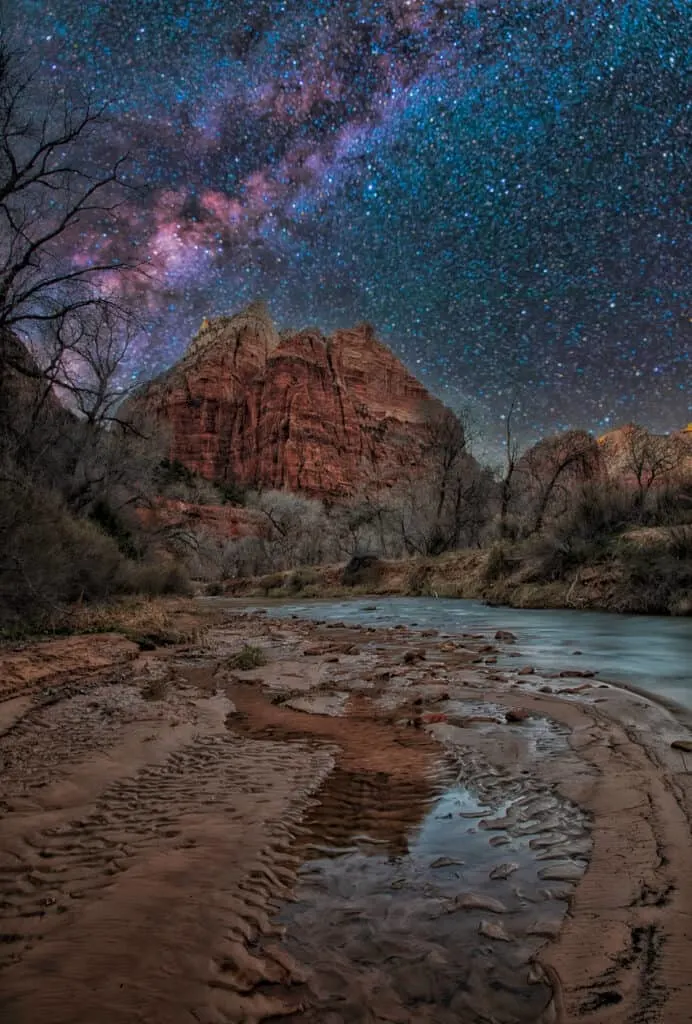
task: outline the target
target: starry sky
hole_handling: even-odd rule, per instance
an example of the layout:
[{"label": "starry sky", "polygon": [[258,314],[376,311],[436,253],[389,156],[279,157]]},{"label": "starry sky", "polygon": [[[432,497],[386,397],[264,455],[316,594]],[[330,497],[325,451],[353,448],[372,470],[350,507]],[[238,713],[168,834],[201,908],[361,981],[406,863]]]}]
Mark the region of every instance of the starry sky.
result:
[{"label": "starry sky", "polygon": [[76,258],[135,250],[149,265],[149,276],[135,297],[150,318],[151,328],[139,341],[132,373],[143,380],[181,355],[203,316],[236,311],[255,298],[265,298],[282,330],[314,323],[326,331],[368,319],[410,369],[452,406],[469,406],[489,441],[500,436],[511,394],[518,395],[518,422],[526,439],[572,425],[600,431],[633,419],[663,431],[692,420],[692,271],[690,221],[692,154],[692,4],[685,0],[217,0],[11,0],[3,14],[38,66],[45,96],[62,87],[112,101],[113,125],[85,156],[97,166],[124,148],[133,154],[131,176],[148,187],[123,209],[119,226],[84,232]]}]

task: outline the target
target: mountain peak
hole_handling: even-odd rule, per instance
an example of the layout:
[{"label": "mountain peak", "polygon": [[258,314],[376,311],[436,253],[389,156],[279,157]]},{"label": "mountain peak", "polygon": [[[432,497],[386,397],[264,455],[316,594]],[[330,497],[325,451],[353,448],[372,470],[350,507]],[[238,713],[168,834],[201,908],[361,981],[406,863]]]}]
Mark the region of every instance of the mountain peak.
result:
[{"label": "mountain peak", "polygon": [[239,313],[228,315],[221,315],[211,318],[204,317],[197,333],[193,338],[183,358],[197,357],[201,352],[220,346],[236,349],[242,344],[256,346],[264,350],[265,357],[279,345],[279,336],[268,308],[263,301],[259,300],[252,303]]},{"label": "mountain peak", "polygon": [[428,424],[444,407],[414,378],[389,348],[378,341],[373,326],[361,324],[326,337],[317,328],[278,335],[264,304],[255,303],[239,314],[205,320],[182,360],[141,392],[137,403],[171,430],[171,457],[210,479],[300,492],[317,497],[336,498],[355,493],[361,488],[386,486],[421,464],[428,441]]}]

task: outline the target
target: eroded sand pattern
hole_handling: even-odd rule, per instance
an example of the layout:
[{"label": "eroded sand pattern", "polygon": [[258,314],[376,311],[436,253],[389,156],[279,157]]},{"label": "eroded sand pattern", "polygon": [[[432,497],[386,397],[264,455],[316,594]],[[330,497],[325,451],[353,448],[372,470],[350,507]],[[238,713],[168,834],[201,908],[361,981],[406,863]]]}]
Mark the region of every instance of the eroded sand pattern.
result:
[{"label": "eroded sand pattern", "polygon": [[[201,643],[144,653],[123,638],[75,638],[2,654],[2,789],[0,847],[0,1017],[12,1024],[101,1024],[304,1020],[308,1022],[497,1022],[503,1024],[583,1020],[600,1024],[681,1024],[692,1019],[692,991],[686,968],[692,930],[688,873],[690,779],[680,753],[669,746],[682,730],[669,711],[593,680],[577,692],[545,693],[546,680],[535,673],[496,669],[493,640],[283,621],[221,611]],[[245,642],[261,647],[266,665],[240,672],[231,660]]]}]

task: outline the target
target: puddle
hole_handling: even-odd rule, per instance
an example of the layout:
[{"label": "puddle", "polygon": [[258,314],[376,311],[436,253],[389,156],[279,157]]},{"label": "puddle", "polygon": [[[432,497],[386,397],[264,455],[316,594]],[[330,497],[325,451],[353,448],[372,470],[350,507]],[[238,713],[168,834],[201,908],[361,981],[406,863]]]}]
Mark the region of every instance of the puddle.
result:
[{"label": "puddle", "polygon": [[[300,1019],[321,1024],[375,1021],[526,1024],[552,1020],[552,990],[532,960],[542,944],[557,932],[573,887],[585,868],[589,840],[582,814],[543,787],[508,772],[485,771],[476,782],[468,783],[468,769],[450,758],[428,786],[380,774],[334,770],[317,795],[296,850],[303,859],[294,901],[282,910],[279,921],[286,927],[285,944],[289,952],[311,971],[309,1007]],[[580,842],[581,854],[570,856],[570,842]],[[560,860],[546,862],[553,844]]]}]

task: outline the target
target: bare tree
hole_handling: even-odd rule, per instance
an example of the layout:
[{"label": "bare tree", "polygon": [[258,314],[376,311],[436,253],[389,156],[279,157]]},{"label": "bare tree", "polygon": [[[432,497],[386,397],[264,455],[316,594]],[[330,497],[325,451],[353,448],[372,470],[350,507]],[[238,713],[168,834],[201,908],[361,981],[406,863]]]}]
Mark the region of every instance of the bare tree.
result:
[{"label": "bare tree", "polygon": [[623,471],[636,481],[638,506],[642,508],[652,487],[671,479],[682,467],[685,457],[685,447],[681,439],[675,436],[653,434],[640,425],[632,424],[624,428],[624,450],[621,454]]},{"label": "bare tree", "polygon": [[511,401],[508,411],[505,417],[505,466],[500,482],[500,503],[499,526],[500,537],[505,540],[510,536],[509,513],[513,490],[513,480],[517,465],[519,450],[518,442],[513,433],[512,419],[518,403],[515,396]]},{"label": "bare tree", "polygon": [[[60,92],[41,103],[37,79],[24,58],[12,51],[0,32],[0,332],[13,329],[24,337],[31,328],[38,329],[48,324],[60,324],[60,332],[70,332],[72,318],[79,319],[96,301],[121,310],[118,300],[100,288],[106,276],[140,268],[137,263],[116,258],[68,258],[65,250],[77,247],[79,233],[92,226],[111,223],[130,188],[125,176],[126,155],[118,156],[106,170],[90,170],[87,148],[96,134],[106,131],[107,107],[73,103]],[[20,373],[41,373],[43,360],[37,359],[38,366],[28,366],[5,351],[2,356]]]},{"label": "bare tree", "polygon": [[523,485],[521,499],[525,505],[529,519],[525,529],[528,536],[541,532],[544,526],[547,514],[556,519],[564,510],[570,494],[578,485],[587,481],[598,473],[600,462],[598,445],[595,439],[585,431],[572,430],[540,442],[527,451],[517,464],[517,478]]},{"label": "bare tree", "polygon": [[87,308],[82,310],[78,317],[61,317],[50,325],[45,347],[47,362],[44,373],[68,407],[74,411],[80,419],[93,426],[119,425],[123,430],[135,432],[137,428],[132,417],[118,416],[118,409],[134,389],[122,382],[122,375],[138,333],[138,324],[130,317],[124,316],[107,301],[97,299]]},{"label": "bare tree", "polygon": [[465,412],[457,416],[447,409],[441,409],[436,405],[426,423],[426,437],[422,448],[419,465],[412,467],[386,495],[379,496],[388,509],[389,520],[395,526],[406,554],[438,555],[450,550],[479,544],[482,530],[488,521],[492,484],[491,475],[480,467],[468,450],[469,418]]},{"label": "bare tree", "polygon": [[303,565],[316,564],[324,560],[324,548],[326,537],[326,519],[321,501],[284,491],[266,491],[248,496],[248,505],[263,514],[270,528],[268,540],[273,550],[273,568],[280,569]]}]

